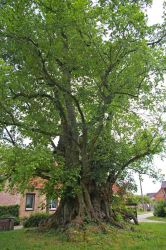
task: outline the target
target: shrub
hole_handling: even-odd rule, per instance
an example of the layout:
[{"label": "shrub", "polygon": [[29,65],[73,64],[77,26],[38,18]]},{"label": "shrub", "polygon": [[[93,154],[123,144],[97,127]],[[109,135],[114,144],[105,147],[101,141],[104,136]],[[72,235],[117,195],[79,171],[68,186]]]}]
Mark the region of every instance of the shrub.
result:
[{"label": "shrub", "polygon": [[154,207],[154,216],[162,217],[166,217],[166,201],[160,201],[156,203]]},{"label": "shrub", "polygon": [[14,226],[20,225],[20,219],[18,217],[14,217]]},{"label": "shrub", "polygon": [[14,205],[10,206],[0,206],[0,218],[2,216],[9,215],[15,217],[19,217],[19,205]]},{"label": "shrub", "polygon": [[32,215],[24,221],[23,225],[25,228],[34,227],[38,227],[41,222],[45,219],[49,217],[49,215],[44,213],[37,213]]}]

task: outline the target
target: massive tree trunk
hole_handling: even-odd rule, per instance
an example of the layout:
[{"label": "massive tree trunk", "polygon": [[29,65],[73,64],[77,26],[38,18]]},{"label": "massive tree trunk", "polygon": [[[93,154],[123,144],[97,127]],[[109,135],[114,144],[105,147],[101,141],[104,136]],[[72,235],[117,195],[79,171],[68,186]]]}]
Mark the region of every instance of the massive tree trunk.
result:
[{"label": "massive tree trunk", "polygon": [[57,228],[58,226],[65,227],[70,224],[81,226],[86,222],[94,222],[98,223],[105,222],[115,223],[115,215],[111,208],[111,197],[112,191],[110,194],[109,190],[104,187],[97,187],[94,181],[89,182],[91,183],[84,183],[80,182],[80,192],[74,196],[70,196],[71,190],[67,190],[70,192],[65,197],[61,199],[60,204],[55,214],[50,217],[43,225],[50,228],[53,227]]},{"label": "massive tree trunk", "polygon": [[[105,222],[115,222],[115,216],[111,208],[112,187],[113,183],[109,183],[109,182],[104,185],[100,186],[97,185],[91,175],[92,170],[90,164],[91,160],[89,158],[87,147],[88,143],[87,140],[87,136],[85,127],[83,127],[81,136],[79,135],[76,118],[74,105],[72,103],[70,96],[65,95],[65,111],[66,117],[61,120],[62,124],[62,134],[59,143],[59,149],[62,153],[64,157],[65,161],[65,167],[67,171],[79,171],[79,175],[76,181],[79,192],[78,190],[75,194],[73,191],[73,186],[69,185],[65,187],[65,191],[58,208],[55,214],[43,223],[42,226],[46,226],[47,228],[58,227],[65,227],[70,224],[75,224],[80,226],[84,224],[84,222],[94,222],[98,223]],[[70,93],[70,87],[69,90]]]},{"label": "massive tree trunk", "polygon": [[101,186],[97,186],[94,181],[90,181],[92,182],[86,183],[80,182],[80,192],[75,195],[76,196],[71,196],[71,190],[67,190],[70,192],[65,194],[67,195],[62,198],[58,207],[57,211],[41,224],[41,227],[47,229],[51,228],[58,229],[60,228],[65,229],[69,228],[69,226],[76,226],[81,229],[86,223],[95,223],[99,226],[103,226],[103,223],[110,224],[117,227],[121,228],[125,227],[123,223],[119,222],[118,218],[119,212],[121,215],[128,223],[132,218],[136,225],[138,222],[136,215],[128,211],[119,209],[118,211],[114,211],[111,205],[113,192],[112,189],[112,184],[106,184]]},{"label": "massive tree trunk", "polygon": [[71,92],[70,87],[70,83],[68,83],[68,95],[64,94],[65,112],[65,116],[63,116],[61,121],[62,125],[62,134],[59,143],[59,150],[63,154],[65,161],[65,167],[68,172],[73,171],[79,172],[76,182],[77,187],[78,191],[76,192],[72,189],[74,189],[72,185],[66,185],[66,187],[64,182],[65,190],[63,196],[61,200],[58,208],[54,215],[50,216],[41,226],[45,226],[49,228],[65,227],[72,224],[82,226],[86,222],[95,222],[99,224],[103,222],[114,223],[112,224],[120,226],[116,221],[116,216],[111,207],[112,195],[112,190],[113,182],[108,181],[104,184],[98,186],[93,177],[92,179],[92,172],[93,172],[91,164],[92,160],[90,157],[88,150],[88,144],[86,124],[85,125],[82,117],[82,123],[81,134],[80,132],[80,128],[76,119],[76,112],[72,97],[70,95]]}]

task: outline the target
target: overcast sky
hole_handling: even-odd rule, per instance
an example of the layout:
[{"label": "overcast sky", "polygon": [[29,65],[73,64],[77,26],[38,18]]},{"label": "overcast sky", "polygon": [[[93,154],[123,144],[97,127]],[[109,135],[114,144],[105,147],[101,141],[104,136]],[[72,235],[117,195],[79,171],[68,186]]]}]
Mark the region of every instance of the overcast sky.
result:
[{"label": "overcast sky", "polygon": [[164,0],[153,0],[153,4],[151,8],[148,8],[148,14],[149,24],[152,25],[158,23],[162,23],[163,7]]},{"label": "overcast sky", "polygon": [[[158,23],[162,23],[163,7],[164,0],[153,0],[153,4],[152,7],[147,10],[149,20],[148,21],[149,25],[152,25]],[[161,185],[161,183],[157,181],[158,182],[154,183],[152,182],[154,181],[147,176],[144,176],[143,178],[144,180],[142,184],[143,188],[143,192],[144,194],[152,192],[157,192],[159,189]],[[163,174],[165,175],[165,181],[166,179],[166,159],[162,161],[160,158],[161,157],[155,157],[154,164],[155,167],[161,169]],[[137,175],[136,177],[135,177],[138,188],[138,192],[136,193],[140,194],[139,180]]]}]

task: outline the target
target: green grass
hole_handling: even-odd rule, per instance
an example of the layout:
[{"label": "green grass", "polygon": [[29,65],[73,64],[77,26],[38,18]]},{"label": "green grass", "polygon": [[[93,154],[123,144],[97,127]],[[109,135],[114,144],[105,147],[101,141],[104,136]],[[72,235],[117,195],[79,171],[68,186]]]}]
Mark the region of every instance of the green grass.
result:
[{"label": "green grass", "polygon": [[146,218],[149,220],[161,221],[166,222],[166,217],[159,217],[155,216],[151,216]]},{"label": "green grass", "polygon": [[84,233],[78,233],[74,230],[70,238],[70,241],[61,235],[57,235],[55,232],[45,233],[40,233],[34,230],[20,230],[5,232],[0,232],[0,249],[3,250],[102,250],[112,250],[110,249],[119,250],[141,250],[139,249],[146,250],[166,250],[166,228],[165,224],[143,223],[137,227],[135,232],[121,230],[110,228],[109,233],[104,233],[98,232],[96,228],[94,227],[89,228],[88,232]]},{"label": "green grass", "polygon": [[137,210],[137,214],[139,215],[144,214],[151,213],[151,211],[147,211]]}]

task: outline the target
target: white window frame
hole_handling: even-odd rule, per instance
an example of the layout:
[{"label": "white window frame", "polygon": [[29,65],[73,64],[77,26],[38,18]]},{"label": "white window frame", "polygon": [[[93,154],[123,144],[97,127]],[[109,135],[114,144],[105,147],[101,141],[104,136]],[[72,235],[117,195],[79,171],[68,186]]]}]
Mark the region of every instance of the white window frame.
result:
[{"label": "white window frame", "polygon": [[[57,200],[55,200],[51,199],[49,202],[49,210],[51,211],[55,211],[57,208]],[[56,207],[52,207],[52,203],[55,202]]]},{"label": "white window frame", "polygon": [[[25,210],[28,211],[34,211],[35,203],[35,193],[26,193],[25,207]],[[27,207],[27,197],[28,195],[32,197],[33,197],[32,203],[32,207],[30,208]]]}]

